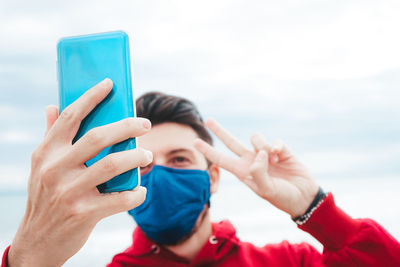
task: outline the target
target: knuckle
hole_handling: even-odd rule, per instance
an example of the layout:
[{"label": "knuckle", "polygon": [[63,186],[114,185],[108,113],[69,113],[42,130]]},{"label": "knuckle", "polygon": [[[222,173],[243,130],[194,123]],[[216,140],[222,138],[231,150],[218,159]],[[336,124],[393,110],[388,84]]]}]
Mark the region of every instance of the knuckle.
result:
[{"label": "knuckle", "polygon": [[84,97],[85,95],[88,99],[92,100],[96,95],[96,91],[95,88],[98,87],[96,88],[100,89],[104,87],[100,84],[97,84],[97,85],[91,88],[85,92]]},{"label": "knuckle", "polygon": [[97,145],[101,143],[102,142],[102,138],[100,133],[99,133],[98,129],[94,128],[95,129],[92,129],[85,134],[85,141],[92,145]]},{"label": "knuckle", "polygon": [[31,161],[37,163],[37,162],[41,162],[45,157],[45,156],[49,154],[50,148],[51,145],[49,141],[45,139],[35,148],[31,155]]},{"label": "knuckle", "polygon": [[86,91],[81,97],[85,98],[89,103],[95,103],[97,98],[98,92],[99,91],[95,89],[100,89],[103,87],[99,84],[97,84],[97,85]]},{"label": "knuckle", "polygon": [[32,166],[36,166],[37,164],[43,160],[44,152],[43,154],[42,150],[41,146],[40,146],[36,148],[33,152],[31,156],[31,160]]},{"label": "knuckle", "polygon": [[75,115],[71,108],[67,108],[65,109],[64,109],[60,115],[60,118],[65,121],[73,121],[75,119]]},{"label": "knuckle", "polygon": [[129,129],[136,128],[136,124],[134,118],[127,118],[123,120],[122,121],[122,127],[126,128],[124,129]]},{"label": "knuckle", "polygon": [[51,165],[45,165],[47,166],[43,166],[40,171],[40,178],[41,184],[47,188],[51,188],[55,185],[56,181],[55,177],[57,168],[55,166]]},{"label": "knuckle", "polygon": [[136,137],[134,136],[139,135],[144,132],[145,129],[143,125],[143,119],[137,118],[128,118],[123,121],[123,127],[129,131],[131,137]]},{"label": "knuckle", "polygon": [[249,170],[250,174],[254,175],[258,170],[258,166],[254,164],[250,166]]},{"label": "knuckle", "polygon": [[103,159],[102,169],[107,173],[116,173],[118,171],[118,167],[117,163],[114,159],[114,158],[109,156]]},{"label": "knuckle", "polygon": [[85,210],[84,206],[79,204],[80,203],[76,203],[68,206],[67,213],[69,215],[66,215],[76,221],[82,221],[86,220],[87,216],[88,216],[86,211]]}]

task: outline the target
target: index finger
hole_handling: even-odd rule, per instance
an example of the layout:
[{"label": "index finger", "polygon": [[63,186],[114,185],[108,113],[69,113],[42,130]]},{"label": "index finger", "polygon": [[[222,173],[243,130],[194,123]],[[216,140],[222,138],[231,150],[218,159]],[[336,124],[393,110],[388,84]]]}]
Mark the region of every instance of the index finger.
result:
[{"label": "index finger", "polygon": [[254,148],[257,152],[263,150],[265,150],[268,154],[271,150],[271,148],[266,141],[263,135],[259,133],[254,133],[251,138],[251,142]]},{"label": "index finger", "polygon": [[235,168],[237,164],[237,159],[234,158],[224,154],[220,152],[210,145],[204,141],[200,139],[196,139],[194,144],[195,148],[201,152],[206,158],[220,167],[234,174]]},{"label": "index finger", "polygon": [[50,138],[55,138],[69,141],[73,139],[77,132],[79,128],[81,122],[111,91],[113,84],[110,79],[106,78],[101,82],[96,85],[87,91],[75,101],[64,109],[56,121],[54,125],[49,133]]},{"label": "index finger", "polygon": [[241,142],[232,135],[218,123],[213,119],[207,119],[205,123],[208,128],[234,153],[239,156],[241,156],[247,153],[252,152],[244,146]]}]

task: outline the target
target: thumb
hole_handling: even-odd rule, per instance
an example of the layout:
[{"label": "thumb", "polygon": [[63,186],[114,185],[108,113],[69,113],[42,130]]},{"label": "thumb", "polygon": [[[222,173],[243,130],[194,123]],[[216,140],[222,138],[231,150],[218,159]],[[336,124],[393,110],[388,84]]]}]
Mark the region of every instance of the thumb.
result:
[{"label": "thumb", "polygon": [[263,150],[260,150],[256,155],[256,156],[253,163],[250,167],[250,172],[251,174],[254,178],[262,176],[265,174],[267,174],[268,168],[268,158],[269,156],[267,152]]},{"label": "thumb", "polygon": [[53,126],[59,115],[59,110],[57,106],[53,105],[48,105],[45,110],[46,116],[46,130],[45,135],[47,135],[47,134],[51,128]]},{"label": "thumb", "polygon": [[273,190],[272,186],[272,180],[268,173],[268,162],[269,156],[267,152],[263,150],[260,150],[256,155],[256,156],[253,163],[250,167],[250,170],[249,170],[254,182],[256,183],[260,191],[264,196],[268,196],[271,191]]}]

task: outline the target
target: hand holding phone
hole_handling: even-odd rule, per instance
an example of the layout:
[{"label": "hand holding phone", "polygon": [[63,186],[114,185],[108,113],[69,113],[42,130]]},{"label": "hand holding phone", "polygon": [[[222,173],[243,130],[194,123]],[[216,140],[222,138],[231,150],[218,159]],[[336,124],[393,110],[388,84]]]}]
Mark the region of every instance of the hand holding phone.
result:
[{"label": "hand holding phone", "polygon": [[72,139],[76,134],[82,121],[109,93],[112,89],[112,82],[106,79],[86,92],[69,106],[60,115],[56,106],[49,106],[46,110],[47,130],[43,140],[34,151],[31,158],[31,168],[28,186],[27,204],[24,216],[12,243],[8,256],[8,266],[61,266],[83,246],[94,227],[101,219],[114,214],[135,208],[144,201],[146,194],[146,188],[138,187],[131,191],[126,191],[110,194],[100,194],[95,186],[117,175],[139,166],[145,166],[152,161],[151,152],[138,148],[110,154],[89,167],[83,167],[84,162],[93,157],[100,151],[109,146],[132,137],[141,136],[149,131],[151,124],[146,118],[127,118],[117,122],[94,128],[72,145]]}]

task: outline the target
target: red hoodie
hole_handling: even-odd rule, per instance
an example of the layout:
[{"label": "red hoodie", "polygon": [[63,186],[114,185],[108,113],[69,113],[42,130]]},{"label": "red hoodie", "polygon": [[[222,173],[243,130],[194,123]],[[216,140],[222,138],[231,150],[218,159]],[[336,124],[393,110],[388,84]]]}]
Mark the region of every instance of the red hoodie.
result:
[{"label": "red hoodie", "polygon": [[311,234],[325,246],[322,254],[310,245],[306,243],[296,244],[290,244],[286,241],[276,244],[269,244],[263,247],[257,247],[250,243],[240,241],[236,236],[236,232],[233,226],[227,221],[223,221],[217,224],[213,224],[213,235],[193,260],[189,261],[154,243],[146,237],[140,229],[136,228],[133,234],[133,245],[122,253],[116,255],[107,267],[136,266],[226,266],[232,267],[237,266],[375,266],[400,266],[400,244],[377,223],[369,219],[357,220],[351,218],[335,205],[332,194],[330,194],[313,214],[309,220],[299,228]]},{"label": "red hoodie", "polygon": [[[190,261],[176,255],[161,246],[157,245],[147,238],[140,229],[136,228],[133,234],[133,245],[122,253],[116,255],[107,267],[139,266],[231,266],[352,266],[400,266],[400,244],[376,222],[368,219],[356,220],[351,218],[335,205],[332,194],[330,194],[313,214],[309,220],[299,228],[311,234],[325,246],[322,254],[310,245],[306,243],[296,244],[290,244],[286,241],[276,244],[269,244],[263,247],[258,247],[246,242],[242,242],[237,238],[235,228],[227,221],[223,221],[217,224],[213,224],[213,234],[194,259]],[[2,267],[7,267],[7,249],[3,256]]]}]

